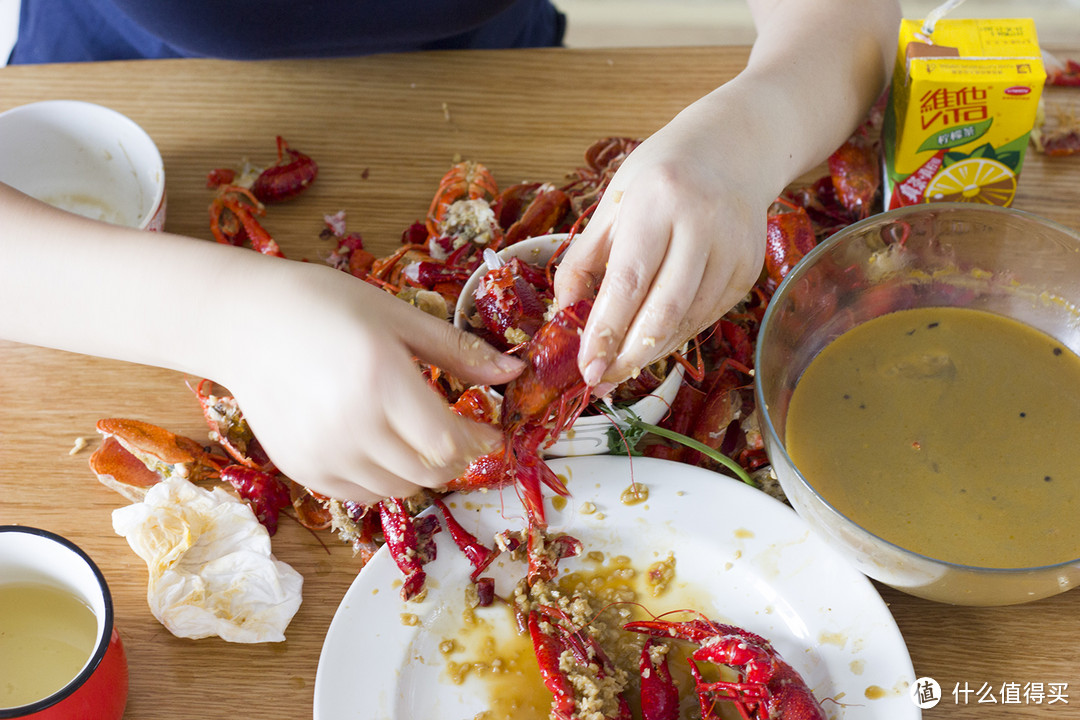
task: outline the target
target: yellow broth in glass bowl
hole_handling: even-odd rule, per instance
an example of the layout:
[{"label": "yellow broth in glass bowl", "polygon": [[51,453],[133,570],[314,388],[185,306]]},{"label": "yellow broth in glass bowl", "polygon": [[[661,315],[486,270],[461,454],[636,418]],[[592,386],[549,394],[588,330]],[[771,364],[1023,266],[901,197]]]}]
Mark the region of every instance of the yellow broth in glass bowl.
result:
[{"label": "yellow broth in glass bowl", "polygon": [[854,327],[824,348],[803,374],[792,396],[786,424],[787,449],[795,464],[839,512],[891,542],[949,562],[992,568],[1042,566],[1080,558],[1080,484],[1074,481],[1080,462],[1080,443],[1061,443],[1061,432],[1080,435],[1080,359],[1050,336],[1004,316],[965,307],[903,309]]},{"label": "yellow broth in glass bowl", "polygon": [[758,341],[756,389],[766,448],[779,481],[794,508],[870,577],[920,597],[959,604],[995,605],[1025,602],[1060,592],[1080,582],[1080,525],[1075,521],[1080,485],[1080,464],[1075,439],[1080,433],[1080,236],[1071,230],[1017,210],[944,203],[887,212],[847,228],[813,250],[789,275],[771,300]]}]

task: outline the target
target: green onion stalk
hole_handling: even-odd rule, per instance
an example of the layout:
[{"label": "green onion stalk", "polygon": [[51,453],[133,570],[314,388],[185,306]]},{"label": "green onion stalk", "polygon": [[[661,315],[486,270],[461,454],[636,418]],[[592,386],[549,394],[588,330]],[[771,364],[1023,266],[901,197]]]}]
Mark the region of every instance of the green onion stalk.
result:
[{"label": "green onion stalk", "polygon": [[745,483],[757,489],[757,485],[744,468],[735,461],[717,450],[686,435],[645,422],[629,409],[616,409],[613,405],[601,406],[599,410],[613,417],[616,421],[621,420],[629,426],[621,433],[617,425],[609,430],[609,446],[613,452],[619,452],[623,447],[631,454],[643,435],[652,434],[673,441],[700,452],[728,469],[737,477]]}]

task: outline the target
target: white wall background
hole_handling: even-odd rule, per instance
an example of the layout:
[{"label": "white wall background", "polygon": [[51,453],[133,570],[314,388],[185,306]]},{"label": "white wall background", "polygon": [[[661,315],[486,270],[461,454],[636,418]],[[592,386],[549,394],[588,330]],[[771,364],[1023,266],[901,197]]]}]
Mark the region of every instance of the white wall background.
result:
[{"label": "white wall background", "polygon": [[[756,35],[745,0],[552,0],[568,15],[567,45],[573,47],[736,44],[750,44]],[[1034,17],[1041,45],[1074,44],[1080,39],[1080,0],[968,0],[950,13],[949,17]],[[900,0],[904,17],[921,18],[944,0]]]},{"label": "white wall background", "polygon": [[[568,16],[567,46],[574,47],[739,44],[751,43],[755,32],[744,0],[579,0],[553,0]],[[969,0],[951,13],[956,17],[1034,17],[1042,44],[1076,43],[1080,36],[1080,0]],[[16,35],[19,0],[0,0],[0,66],[5,63]],[[922,17],[941,0],[900,0],[906,17]]]}]

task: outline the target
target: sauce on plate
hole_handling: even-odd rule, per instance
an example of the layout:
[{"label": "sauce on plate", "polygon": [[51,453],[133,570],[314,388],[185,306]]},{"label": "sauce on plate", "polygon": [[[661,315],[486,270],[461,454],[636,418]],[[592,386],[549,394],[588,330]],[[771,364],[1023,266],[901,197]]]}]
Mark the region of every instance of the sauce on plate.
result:
[{"label": "sauce on plate", "polygon": [[863,528],[906,549],[948,562],[994,568],[1041,566],[1080,559],[1080,358],[1056,339],[1018,321],[981,310],[942,307],[897,311],[853,328],[825,347],[807,368],[793,392],[786,423],[786,444],[789,454],[808,482],[834,507]]},{"label": "sauce on plate", "polygon": [[[619,630],[625,622],[650,618],[642,602],[654,613],[706,606],[708,602],[691,588],[674,583],[675,558],[672,554],[651,564],[643,571],[636,568],[629,557],[592,551],[585,556],[584,567],[558,576],[557,587],[564,594],[584,596],[598,612],[591,624],[601,633],[601,645],[615,665],[625,671],[629,682],[624,694],[631,708],[632,717],[640,718],[639,658],[645,636]],[[530,637],[526,634],[499,632],[496,626],[513,627],[512,610],[507,604],[484,609],[487,619],[481,619],[476,611],[466,610],[454,635],[443,640],[439,647],[445,658],[446,673],[451,682],[460,685],[472,676],[482,680],[489,708],[469,720],[547,720],[551,716],[552,694],[544,685]],[[674,681],[680,689],[680,720],[701,717],[687,660],[692,648],[687,643],[675,643],[668,654],[669,668]],[[735,680],[735,675],[725,669],[723,674],[708,662],[701,669],[706,680]],[[732,703],[724,703],[716,709],[721,720],[740,720]],[[500,608],[508,615],[496,623],[489,621]],[[687,619],[687,615],[679,614],[670,619]]]}]

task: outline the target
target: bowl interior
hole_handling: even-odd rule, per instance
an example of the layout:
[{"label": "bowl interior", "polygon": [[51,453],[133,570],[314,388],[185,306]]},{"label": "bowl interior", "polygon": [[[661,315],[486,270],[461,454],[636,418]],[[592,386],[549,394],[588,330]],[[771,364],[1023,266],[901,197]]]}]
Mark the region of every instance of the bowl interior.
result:
[{"label": "bowl interior", "polygon": [[1021,321],[1061,341],[1074,352],[1080,352],[1080,235],[1060,225],[1016,210],[959,204],[908,207],[878,215],[845,229],[817,247],[786,278],[770,302],[758,340],[756,364],[756,394],[766,447],[777,477],[793,505],[814,527],[836,543],[867,575],[898,588],[927,598],[965,604],[1009,604],[1051,595],[1080,582],[1077,564],[1011,571],[953,565],[910,552],[867,532],[834,508],[797,470],[785,448],[785,426],[792,392],[805,369],[826,345],[854,326],[889,312],[916,307],[952,306],[986,310]]},{"label": "bowl interior", "polygon": [[87,102],[68,100],[51,100],[20,106],[0,114],[0,180],[39,200],[84,216],[132,227],[145,227],[163,200],[165,190],[163,162],[155,143],[143,129],[129,118],[109,108]]},{"label": "bowl interior", "polygon": [[[501,250],[497,253],[504,261],[516,257],[523,261],[536,265],[546,264],[569,236],[566,232],[539,236],[520,241]],[[468,279],[459,294],[452,321],[458,328],[465,329],[469,328],[469,319],[475,311],[474,293],[481,279],[488,271],[487,263],[482,263]]]}]

